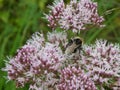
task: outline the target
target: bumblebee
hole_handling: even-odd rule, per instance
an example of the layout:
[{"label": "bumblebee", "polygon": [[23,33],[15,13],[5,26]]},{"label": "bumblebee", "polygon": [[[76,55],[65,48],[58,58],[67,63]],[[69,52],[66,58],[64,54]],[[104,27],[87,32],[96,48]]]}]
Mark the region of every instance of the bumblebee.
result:
[{"label": "bumblebee", "polygon": [[70,54],[75,53],[79,51],[79,53],[81,49],[82,50],[83,39],[79,37],[75,37],[75,38],[70,39],[67,45],[66,46],[65,54],[68,54],[66,55]]}]

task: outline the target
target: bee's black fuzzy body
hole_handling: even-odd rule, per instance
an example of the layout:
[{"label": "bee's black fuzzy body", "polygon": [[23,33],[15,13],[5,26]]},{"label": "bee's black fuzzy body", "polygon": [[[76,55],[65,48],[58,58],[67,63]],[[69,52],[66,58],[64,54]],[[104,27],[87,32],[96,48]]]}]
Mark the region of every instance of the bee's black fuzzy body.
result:
[{"label": "bee's black fuzzy body", "polygon": [[68,54],[76,53],[77,51],[81,52],[80,51],[82,48],[83,41],[80,37],[76,37],[72,39],[71,39],[66,46],[66,48],[65,53]]}]

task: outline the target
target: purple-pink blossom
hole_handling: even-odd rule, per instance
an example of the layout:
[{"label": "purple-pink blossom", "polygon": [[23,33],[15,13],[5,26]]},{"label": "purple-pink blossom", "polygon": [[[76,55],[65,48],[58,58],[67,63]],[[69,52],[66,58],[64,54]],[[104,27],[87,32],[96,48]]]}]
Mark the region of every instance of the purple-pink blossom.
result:
[{"label": "purple-pink blossom", "polygon": [[19,51],[18,49],[16,56],[12,58],[9,58],[10,61],[7,63],[6,64],[6,68],[4,70],[8,72],[8,79],[10,80],[14,80],[16,83],[16,87],[24,87],[25,83],[30,82],[31,81],[31,77],[26,77],[25,73],[29,72],[31,68],[31,62],[32,58],[36,53],[36,52],[35,48],[29,45],[27,45],[23,46]]},{"label": "purple-pink blossom", "polygon": [[49,88],[49,86],[52,86],[56,82],[58,78],[55,78],[59,70],[62,66],[62,61],[64,60],[64,56],[62,50],[59,46],[59,45],[45,41],[43,34],[37,33],[35,33],[32,37],[32,38],[27,41],[26,45],[25,45],[18,50],[16,55],[14,57],[10,58],[8,58],[9,60],[6,64],[6,68],[3,70],[8,72],[8,79],[11,80],[15,81],[16,85],[16,87],[24,87],[26,83],[29,83],[30,85],[30,89],[34,89],[39,90],[45,88]]},{"label": "purple-pink blossom", "polygon": [[85,69],[86,72],[87,70],[87,75],[91,77],[94,82],[99,85],[99,84],[103,84],[104,83],[108,84],[109,80],[111,79],[120,77],[120,50],[120,46],[117,44],[108,43],[106,40],[98,40],[94,43],[96,44],[86,45],[84,45],[83,48],[83,53],[81,53],[81,57],[79,63],[81,67]]},{"label": "purple-pink blossom", "polygon": [[45,18],[47,18],[49,22],[49,26],[54,29],[55,28],[58,26],[59,27],[63,28],[65,30],[71,30],[76,33],[79,32],[81,31],[79,30],[83,30],[86,29],[85,25],[91,24],[101,26],[103,26],[102,23],[104,20],[105,19],[101,16],[99,16],[97,9],[97,2],[94,2],[90,0],[81,0],[79,1],[75,0],[71,0],[69,4],[65,5],[65,2],[64,4],[63,0],[60,1],[55,3],[51,8],[50,14],[45,16],[47,17]]},{"label": "purple-pink blossom", "polygon": [[60,80],[57,87],[58,87],[58,90],[96,90],[96,87],[94,83],[90,78],[86,76],[80,68],[81,67],[69,66],[65,68],[60,72]]}]

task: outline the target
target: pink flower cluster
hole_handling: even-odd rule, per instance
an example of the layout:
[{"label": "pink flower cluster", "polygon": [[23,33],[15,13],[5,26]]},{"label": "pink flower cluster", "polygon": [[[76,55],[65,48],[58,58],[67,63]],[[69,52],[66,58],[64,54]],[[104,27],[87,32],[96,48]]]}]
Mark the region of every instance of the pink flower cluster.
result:
[{"label": "pink flower cluster", "polygon": [[69,66],[65,68],[61,71],[60,76],[60,80],[58,86],[59,90],[96,90],[96,86],[95,86],[93,81],[83,73],[83,71],[79,68],[81,67]]},{"label": "pink flower cluster", "polygon": [[59,0],[61,1],[59,2],[56,1],[53,6],[52,8],[52,6],[50,7],[52,10],[50,12],[51,15],[46,15],[46,17],[50,23],[49,23],[48,27],[49,26],[54,29],[55,29],[55,28],[57,25],[58,21],[61,17],[63,11],[65,7],[63,0]]},{"label": "pink flower cluster", "polygon": [[49,22],[49,26],[53,28],[53,29],[57,26],[59,26],[64,29],[66,30],[70,30],[70,29],[74,32],[76,33],[81,31],[79,30],[83,30],[85,29],[85,25],[89,24],[93,24],[94,26],[94,24],[99,26],[103,26],[102,23],[104,21],[103,17],[98,15],[97,7],[97,3],[90,0],[81,0],[79,1],[75,0],[71,0],[70,3],[71,4],[65,5],[66,4],[62,1],[64,0],[62,0],[60,1],[56,3],[55,3],[53,7],[51,7],[51,10],[49,15],[46,15],[47,18]]},{"label": "pink flower cluster", "polygon": [[111,79],[120,77],[120,50],[120,46],[116,44],[115,45],[111,43],[109,43],[105,40],[97,40],[93,46],[93,44],[91,45],[84,45],[83,50],[84,51],[81,55],[81,61],[79,61],[79,62],[83,69],[84,68],[87,72],[88,76],[90,76],[95,83],[99,85],[100,84],[104,84],[104,83],[108,84],[109,80]]},{"label": "pink flower cluster", "polygon": [[[67,34],[65,31],[63,32],[52,31],[54,32],[49,32],[45,35],[41,33],[36,32],[32,37],[32,38],[28,40],[24,46],[19,49],[14,57],[10,58],[7,59],[10,60],[6,62],[6,66],[3,70],[7,72],[8,72],[8,80],[12,80],[16,82],[16,87],[23,87],[26,85],[24,84],[29,84],[29,89],[32,90],[97,90],[97,88],[103,90],[105,85],[111,89],[111,88],[115,90],[114,87],[114,80],[119,86],[120,78],[120,45],[116,44],[109,43],[108,44],[106,40],[96,40],[95,44],[87,45],[83,44],[81,48],[79,51],[79,42],[79,37],[78,39],[68,43]],[[80,32],[80,30],[84,30],[86,25],[91,24],[95,25],[102,26],[102,22],[104,21],[103,17],[98,15],[97,7],[97,3],[92,1],[93,0],[71,0],[69,4],[67,5],[62,1],[64,0],[59,0],[57,3],[57,0],[51,8],[50,14],[45,16],[49,22],[49,26],[54,29],[58,27],[62,28],[65,30],[71,30],[76,33]],[[65,50],[70,49],[65,46],[69,44],[72,49],[76,49],[76,51],[78,50],[79,52],[75,52],[70,54],[65,53]],[[75,50],[70,50],[70,51],[74,51]],[[110,86],[112,83],[113,86]],[[72,46],[73,43],[73,48]]]},{"label": "pink flower cluster", "polygon": [[8,73],[8,79],[11,80],[15,80],[17,88],[18,87],[23,87],[26,82],[27,84],[28,80],[30,83],[31,79],[30,77],[24,77],[26,72],[29,72],[30,71],[31,63],[31,59],[36,53],[36,52],[35,48],[31,46],[25,45],[24,47],[19,50],[18,51],[16,56],[12,58],[9,59],[11,60],[7,63],[5,71],[6,70]]},{"label": "pink flower cluster", "polygon": [[64,58],[64,56],[61,49],[58,45],[47,42],[44,42],[43,44],[44,39],[43,38],[43,34],[37,33],[33,35],[32,39],[28,40],[27,44],[22,47],[22,48],[18,50],[16,56],[12,58],[9,58],[9,62],[7,63],[6,64],[6,68],[4,70],[8,72],[8,79],[10,80],[14,80],[16,82],[16,86],[19,87],[24,87],[25,84],[29,82],[30,84],[30,89],[34,89],[39,90],[41,88],[43,90],[43,88],[48,88],[49,84],[52,85],[50,84],[57,81],[52,77],[56,77],[57,72],[58,72],[62,65],[62,62]]},{"label": "pink flower cluster", "polygon": [[[59,44],[57,44],[53,42],[54,38],[52,40],[52,38],[47,41],[45,39],[43,35],[44,34],[36,33],[32,36],[32,39],[30,39],[26,42],[28,43],[16,52],[18,53],[13,58],[9,58],[9,60],[6,64],[6,68],[3,70],[8,72],[8,79],[11,80],[15,81],[16,85],[16,87],[24,87],[25,85],[25,84],[29,83],[30,85],[29,89],[36,90],[48,90],[52,88],[54,90],[54,89],[59,90],[72,90],[76,89],[77,90],[81,89],[86,90],[86,89],[91,90],[96,90],[96,88],[93,81],[87,76],[83,72],[78,65],[76,68],[77,63],[73,62],[73,64],[68,62],[67,63],[63,63],[69,59],[64,54]],[[50,33],[46,36],[51,37],[54,35],[56,37],[57,37],[58,42],[63,42],[66,36],[62,38],[55,35],[61,35],[61,32],[57,34],[54,34],[55,32],[52,33]],[[64,35],[66,35],[65,33]],[[79,68],[77,68],[78,66]],[[70,65],[72,66],[69,66]]]},{"label": "pink flower cluster", "polygon": [[[105,40],[98,40],[94,43],[96,44],[87,45],[83,45],[83,50],[79,53],[74,53],[68,56],[69,55],[64,54],[64,48],[63,46],[61,50],[61,45],[59,44],[65,44],[67,41],[67,36],[61,32],[58,32],[56,35],[54,31],[53,33],[48,33],[47,36],[47,40],[45,40],[45,36],[42,35],[44,34],[36,33],[34,34],[31,39],[28,40],[26,44],[22,48],[18,50],[16,55],[12,58],[9,58],[9,60],[6,64],[6,68],[3,70],[8,72],[8,78],[9,80],[13,80],[16,82],[16,86],[19,87],[23,87],[26,85],[25,84],[29,83],[30,85],[29,89],[36,90],[48,90],[52,88],[52,90],[96,90],[96,85],[102,85],[100,86],[104,88],[104,84],[105,82],[108,87],[110,85],[109,81],[112,79],[118,82],[117,77],[119,80],[120,74],[120,46],[116,44],[107,43],[107,41]],[[60,37],[62,35],[65,37]]]}]

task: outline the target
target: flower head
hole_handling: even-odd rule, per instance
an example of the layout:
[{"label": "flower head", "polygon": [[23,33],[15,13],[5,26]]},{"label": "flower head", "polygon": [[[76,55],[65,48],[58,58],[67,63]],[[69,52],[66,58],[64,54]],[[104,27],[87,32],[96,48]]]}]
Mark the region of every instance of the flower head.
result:
[{"label": "flower head", "polygon": [[50,27],[54,29],[55,29],[55,28],[57,25],[57,23],[61,16],[63,9],[64,11],[65,6],[63,0],[56,0],[56,1],[53,6],[50,7],[51,11],[50,10],[50,15],[46,15],[46,17],[50,23],[49,24]]},{"label": "flower head", "polygon": [[61,73],[60,78],[60,80],[58,84],[58,90],[96,90],[96,88],[93,81],[83,73],[83,72],[78,66],[78,68],[74,66],[69,66],[65,68],[61,71],[60,75]]},{"label": "flower head", "polygon": [[44,47],[37,53],[36,54],[36,55],[31,62],[31,68],[30,72],[29,72],[26,74],[31,76],[31,72],[32,73],[34,78],[33,81],[34,79],[34,84],[30,86],[34,87],[32,86],[37,86],[37,88],[48,88],[50,86],[54,85],[54,84],[57,80],[57,78],[55,78],[57,74],[57,73],[61,67],[62,65],[62,60],[64,59],[63,57],[62,50],[57,46],[53,44],[47,43],[46,43],[45,47]]},{"label": "flower head", "polygon": [[96,82],[96,84],[101,84],[105,83],[108,84],[108,82],[111,78],[120,77],[119,72],[120,74],[120,49],[119,45],[115,44],[116,45],[109,43],[108,44],[106,40],[97,40],[95,43],[95,45],[86,45],[83,47],[83,51],[84,51],[81,55],[81,59],[80,63],[84,69],[89,73],[87,73],[92,79],[92,80]]},{"label": "flower head", "polygon": [[16,86],[19,87],[24,87],[25,84],[28,83],[30,84],[30,89],[34,89],[39,90],[45,88],[47,89],[50,86],[54,85],[58,78],[56,78],[57,76],[57,74],[60,69],[62,65],[62,60],[63,62],[64,57],[63,53],[60,47],[54,43],[47,42],[44,37],[43,34],[37,33],[32,36],[32,37],[33,38],[28,40],[26,45],[25,45],[20,49],[18,50],[16,55],[12,58],[9,58],[9,60],[6,64],[6,68],[3,70],[8,72],[8,79],[10,80],[14,80],[16,82]]},{"label": "flower head", "polygon": [[[65,6],[64,2],[62,1],[61,1],[57,3],[53,6],[51,11],[49,16],[48,14],[47,17],[47,18],[49,22],[49,26],[51,26],[53,28],[57,27],[55,26],[60,26],[62,28],[66,30],[68,30],[72,29],[73,32],[80,32],[78,31],[83,30],[85,29],[85,25],[90,24],[102,26],[101,24],[104,20],[103,17],[98,15],[97,7],[97,3],[95,2],[90,1],[92,0],[82,0],[78,1],[76,0],[72,0],[69,2],[71,3]],[[56,9],[56,8],[60,8],[61,9]]]},{"label": "flower head", "polygon": [[4,70],[8,72],[8,79],[10,80],[14,80],[16,82],[16,86],[19,87],[23,87],[25,84],[26,83],[29,81],[32,81],[30,80],[31,78],[30,77],[26,77],[25,74],[25,73],[30,71],[31,67],[31,62],[32,58],[36,53],[36,49],[33,47],[29,45],[27,45],[23,46],[20,50],[19,49],[15,57],[11,58],[9,58],[9,62],[6,64],[6,68]]}]

